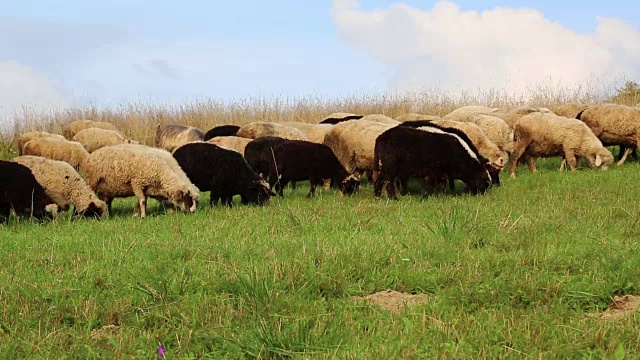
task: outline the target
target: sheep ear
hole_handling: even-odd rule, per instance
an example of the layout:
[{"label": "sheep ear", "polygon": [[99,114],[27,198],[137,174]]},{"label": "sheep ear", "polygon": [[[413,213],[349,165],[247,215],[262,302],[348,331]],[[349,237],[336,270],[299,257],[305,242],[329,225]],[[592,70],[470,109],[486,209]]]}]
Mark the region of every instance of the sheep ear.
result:
[{"label": "sheep ear", "polygon": [[601,166],[603,162],[601,156],[598,154],[597,154],[595,159],[595,163],[596,167],[600,167]]}]

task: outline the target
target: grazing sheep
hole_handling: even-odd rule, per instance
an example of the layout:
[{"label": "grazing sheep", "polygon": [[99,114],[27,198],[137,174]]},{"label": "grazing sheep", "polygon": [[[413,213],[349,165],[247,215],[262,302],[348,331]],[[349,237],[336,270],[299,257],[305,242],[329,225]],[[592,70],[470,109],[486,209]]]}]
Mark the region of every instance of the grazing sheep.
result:
[{"label": "grazing sheep", "polygon": [[577,118],[583,121],[593,132],[605,146],[617,145],[624,146],[624,152],[617,165],[622,165],[626,159],[638,146],[638,141],[640,138],[640,108],[614,104],[603,104],[589,107],[578,114]]},{"label": "grazing sheep", "polygon": [[151,196],[158,199],[167,199],[184,211],[191,211],[195,208],[193,204],[192,184],[181,179],[161,157],[150,152],[146,152],[126,147],[131,145],[120,145],[101,148],[90,155],[86,165],[87,177],[87,183],[100,199],[106,202],[109,213],[112,214],[112,202],[114,198],[136,196],[138,200],[134,214],[139,214],[142,219],[146,216],[146,197]]},{"label": "grazing sheep", "polygon": [[[390,129],[378,136],[375,145],[375,159],[376,169],[379,173],[374,186],[374,196],[379,197],[385,184],[388,197],[397,201],[395,185],[397,179],[421,178],[428,178],[428,184],[430,188],[436,188],[438,183],[443,180],[461,179],[466,184],[472,193],[483,193],[491,186],[491,177],[486,168],[486,160],[478,156],[468,143],[458,136],[443,129],[439,131],[435,127],[431,132],[406,126],[398,126]],[[423,185],[423,197],[428,196],[427,188]]]},{"label": "grazing sheep", "polygon": [[290,140],[273,136],[265,136],[254,139],[246,146],[244,155],[245,159],[251,168],[257,173],[262,175],[266,180],[274,161],[273,149],[279,145]]},{"label": "grazing sheep", "polygon": [[[192,196],[192,207],[188,210],[191,212],[195,212],[197,207],[197,202],[199,199],[200,194],[199,190],[191,181],[172,155],[171,153],[166,150],[162,149],[139,144],[121,144],[123,145],[118,145],[118,147],[146,153],[150,153],[161,158],[180,179],[184,183],[188,184],[191,198]],[[158,199],[170,210],[177,210],[178,206],[169,200]]]},{"label": "grazing sheep", "polygon": [[408,126],[416,128],[423,126],[433,124],[445,129],[458,129],[464,133],[478,150],[479,154],[488,159],[492,166],[500,170],[507,165],[508,159],[508,155],[503,151],[486,136],[479,126],[471,123],[460,122],[449,120],[441,120],[423,121],[409,121],[402,124],[404,126]]},{"label": "grazing sheep", "polygon": [[461,114],[472,114],[476,113],[485,114],[489,114],[497,112],[500,109],[484,106],[479,106],[474,105],[470,106],[464,106],[454,110],[448,114],[443,117],[446,119],[448,119],[454,116],[458,116]]},{"label": "grazing sheep", "polygon": [[299,130],[299,129],[277,123],[265,122],[254,122],[241,126],[237,133],[237,136],[252,139],[264,136],[275,136],[291,140],[308,140],[302,131]]},{"label": "grazing sheep", "polygon": [[536,171],[534,158],[542,157],[562,156],[567,162],[572,171],[577,167],[577,157],[585,157],[591,167],[599,167],[605,171],[613,161],[613,156],[610,151],[606,149],[586,124],[578,120],[558,116],[554,114],[534,112],[521,118],[516,124],[514,133],[515,145],[511,160],[509,175],[515,178],[515,171],[518,161],[522,157],[526,161],[531,172]]},{"label": "grazing sheep", "polygon": [[78,171],[84,172],[83,165],[90,155],[80,143],[51,137],[44,137],[31,140],[24,145],[23,150],[23,155],[31,155],[44,157],[52,160],[65,161]]},{"label": "grazing sheep", "polygon": [[400,124],[400,121],[398,121],[390,117],[380,114],[371,114],[363,117],[359,120],[369,121],[379,123],[381,124],[396,125]]},{"label": "grazing sheep", "polygon": [[79,132],[85,129],[92,128],[99,128],[107,130],[119,131],[112,123],[106,122],[87,120],[78,120],[72,122],[68,124],[64,127],[64,137],[69,140],[73,139],[74,136]]},{"label": "grazing sheep", "polygon": [[322,144],[324,140],[325,135],[334,127],[330,124],[313,124],[298,122],[284,122],[280,124],[287,126],[295,128],[299,130],[304,134],[308,141],[320,144]]},{"label": "grazing sheep", "polygon": [[253,139],[246,138],[234,136],[223,136],[221,137],[215,137],[206,141],[206,142],[220,146],[237,152],[244,156],[245,148]]},{"label": "grazing sheep", "polygon": [[65,138],[61,135],[44,132],[26,132],[28,133],[21,134],[18,139],[18,151],[19,155],[23,155],[23,149],[25,144],[31,140],[38,138],[49,137],[56,138],[60,140],[65,140]]},{"label": "grazing sheep", "polygon": [[243,204],[253,203],[263,206],[273,194],[269,185],[252,170],[242,156],[235,151],[224,149],[216,145],[208,143],[192,143],[181,146],[172,154],[194,184],[202,191],[210,191],[210,204],[217,204],[219,199],[230,208],[232,204],[233,195],[240,195]]},{"label": "grazing sheep", "polygon": [[102,129],[100,128],[90,128],[79,131],[73,138],[73,141],[81,143],[88,152],[91,153],[100,148],[107,146],[112,146],[122,144],[139,144],[139,142],[128,139],[118,131]]},{"label": "grazing sheep", "polygon": [[569,103],[558,106],[556,109],[555,107],[554,113],[559,116],[570,118],[576,118],[579,113],[580,113],[588,107],[588,105],[584,105],[579,103]]},{"label": "grazing sheep", "polygon": [[206,132],[203,139],[205,142],[215,137],[232,136],[236,136],[237,132],[240,128],[239,126],[235,125],[221,125],[223,126],[218,126],[211,129]]},{"label": "grazing sheep", "polygon": [[481,128],[483,132],[499,149],[508,153],[512,153],[514,144],[513,137],[513,129],[501,118],[494,116],[496,114],[466,113],[460,113],[456,114],[445,116],[444,120],[450,120],[454,121],[472,123],[477,125]]},{"label": "grazing sheep", "polygon": [[6,222],[10,215],[12,208],[17,215],[27,218],[32,217],[39,219],[45,216],[45,207],[53,202],[46,194],[42,187],[38,182],[30,169],[23,165],[13,162],[0,160],[0,223]]},{"label": "grazing sheep", "polygon": [[156,129],[155,144],[157,147],[165,149],[172,152],[179,147],[185,144],[196,141],[202,141],[204,138],[204,133],[200,129],[193,127],[173,124],[162,127],[158,124]]},{"label": "grazing sheep", "polygon": [[437,116],[430,115],[426,115],[415,113],[406,113],[395,118],[397,121],[402,122],[410,121],[427,120],[438,120],[442,119],[441,117]]},{"label": "grazing sheep", "polygon": [[532,113],[544,113],[553,114],[550,109],[544,108],[517,107],[509,110],[505,112],[501,112],[499,111],[491,115],[496,115],[502,113],[504,114],[503,119],[509,126],[513,129],[518,120],[519,120],[524,116],[528,115]]},{"label": "grazing sheep", "polygon": [[322,124],[334,124],[332,125],[342,122],[352,120],[358,120],[362,118],[364,116],[350,113],[338,112],[337,113],[333,113],[325,118],[319,123]]},{"label": "grazing sheep", "polygon": [[359,177],[367,171],[374,171],[374,150],[376,138],[381,134],[395,125],[384,124],[363,120],[353,120],[334,125],[333,129],[325,136],[324,144],[330,147],[340,162],[349,173],[354,173]]},{"label": "grazing sheep", "polygon": [[284,187],[291,181],[300,181],[309,180],[311,186],[308,197],[313,196],[317,185],[322,184],[324,179],[331,179],[331,184],[338,187],[343,195],[351,195],[357,191],[360,181],[354,176],[347,172],[328,146],[306,141],[291,140],[282,143],[273,149],[273,156],[275,160],[271,167],[269,175],[269,182],[272,187],[277,183],[277,193],[282,197]]},{"label": "grazing sheep", "polygon": [[12,160],[17,163],[28,167],[32,172],[38,182],[44,189],[46,193],[60,209],[66,211],[70,205],[74,205],[74,215],[89,217],[101,217],[106,210],[106,204],[96,196],[87,184],[73,168],[68,163],[56,160],[52,160],[37,156],[20,156]]}]

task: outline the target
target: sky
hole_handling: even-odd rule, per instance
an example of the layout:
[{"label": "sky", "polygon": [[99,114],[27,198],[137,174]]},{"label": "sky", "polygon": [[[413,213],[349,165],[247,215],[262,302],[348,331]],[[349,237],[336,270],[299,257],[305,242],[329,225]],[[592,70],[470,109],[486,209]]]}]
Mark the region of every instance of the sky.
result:
[{"label": "sky", "polygon": [[636,79],[640,76],[640,3],[625,0],[593,1],[567,1],[409,0],[405,1],[383,0],[245,0],[223,1],[194,0],[172,1],[113,0],[109,1],[49,0],[0,0],[0,121],[10,121],[16,110],[24,107],[48,109],[89,104],[112,105],[135,101],[177,103],[210,98],[229,100],[253,97],[324,95],[332,97],[427,88],[472,89],[498,86],[510,91],[518,91],[539,82],[550,81],[565,86],[574,86],[592,78],[624,77]]}]

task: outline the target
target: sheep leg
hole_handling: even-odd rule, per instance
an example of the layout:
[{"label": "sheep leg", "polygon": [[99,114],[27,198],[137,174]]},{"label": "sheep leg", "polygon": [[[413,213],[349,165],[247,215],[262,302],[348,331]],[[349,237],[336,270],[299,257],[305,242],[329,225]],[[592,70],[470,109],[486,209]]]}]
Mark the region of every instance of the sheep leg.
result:
[{"label": "sheep leg", "polygon": [[326,191],[330,189],[331,185],[331,179],[324,179],[323,188]]},{"label": "sheep leg", "polygon": [[385,181],[386,187],[386,191],[389,198],[393,200],[398,200],[397,194],[396,193],[395,182],[392,180],[387,180]]},{"label": "sheep leg", "polygon": [[380,172],[375,182],[374,183],[374,197],[378,198],[381,196],[383,185],[384,187],[384,179],[385,177],[382,172]]},{"label": "sheep leg", "polygon": [[536,167],[535,160],[533,157],[527,156],[526,158],[526,162],[529,169],[531,173],[536,173],[537,171]]},{"label": "sheep leg", "polygon": [[509,176],[513,178],[515,178],[516,177],[515,172],[519,159],[522,157],[526,150],[529,144],[528,143],[520,142],[516,142],[514,149],[512,153],[511,162],[509,172]]},{"label": "sheep leg", "polygon": [[227,207],[232,208],[233,206],[233,200],[232,202],[233,196],[225,196],[222,201],[224,202],[224,205],[229,206]]},{"label": "sheep leg", "polygon": [[574,152],[572,151],[565,151],[565,160],[569,167],[571,171],[574,171],[577,167],[577,160]]},{"label": "sheep leg", "polygon": [[145,194],[143,189],[140,187],[133,186],[133,192],[136,197],[138,200],[138,204],[137,204],[135,209],[134,210],[134,216],[137,215],[138,210],[140,214],[141,219],[142,218],[146,217],[146,194]]},{"label": "sheep leg", "polygon": [[310,179],[310,190],[306,197],[309,198],[311,198],[315,193],[316,188],[318,183],[319,183],[318,179]]},{"label": "sheep leg", "polygon": [[624,153],[622,157],[618,162],[617,165],[621,165],[625,162],[626,158],[630,155],[633,150],[632,148],[628,147],[626,147]]},{"label": "sheep leg", "polygon": [[284,188],[288,183],[290,181],[286,180],[280,179],[279,180],[276,184],[276,186],[277,192],[280,197],[284,197],[283,192]]}]

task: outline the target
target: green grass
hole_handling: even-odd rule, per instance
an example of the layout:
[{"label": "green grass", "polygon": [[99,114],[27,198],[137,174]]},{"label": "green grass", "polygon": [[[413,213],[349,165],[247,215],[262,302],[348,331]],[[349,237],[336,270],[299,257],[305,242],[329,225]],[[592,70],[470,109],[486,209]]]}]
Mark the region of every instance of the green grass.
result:
[{"label": "green grass", "polygon": [[[482,196],[440,196],[421,201],[419,196],[406,196],[397,202],[373,199],[370,186],[354,197],[342,197],[334,191],[320,191],[315,199],[306,199],[304,185],[263,207],[208,208],[206,195],[196,214],[165,214],[150,200],[150,218],[132,218],[133,200],[116,200],[117,215],[104,221],[62,219],[42,224],[14,220],[0,230],[0,358],[153,358],[160,343],[167,349],[167,358],[339,358],[362,359],[422,358],[640,358],[640,336],[636,317],[616,321],[591,318],[587,314],[604,310],[614,295],[639,293],[640,284],[640,212],[637,206],[640,195],[634,184],[640,173],[640,164],[632,162],[606,172],[581,170],[569,174],[556,171],[558,160],[540,162],[538,174],[529,174],[524,166],[516,179],[503,178],[503,185]],[[385,289],[431,294],[431,301],[397,314],[351,299]],[[119,328],[104,330],[110,324]]]}]

